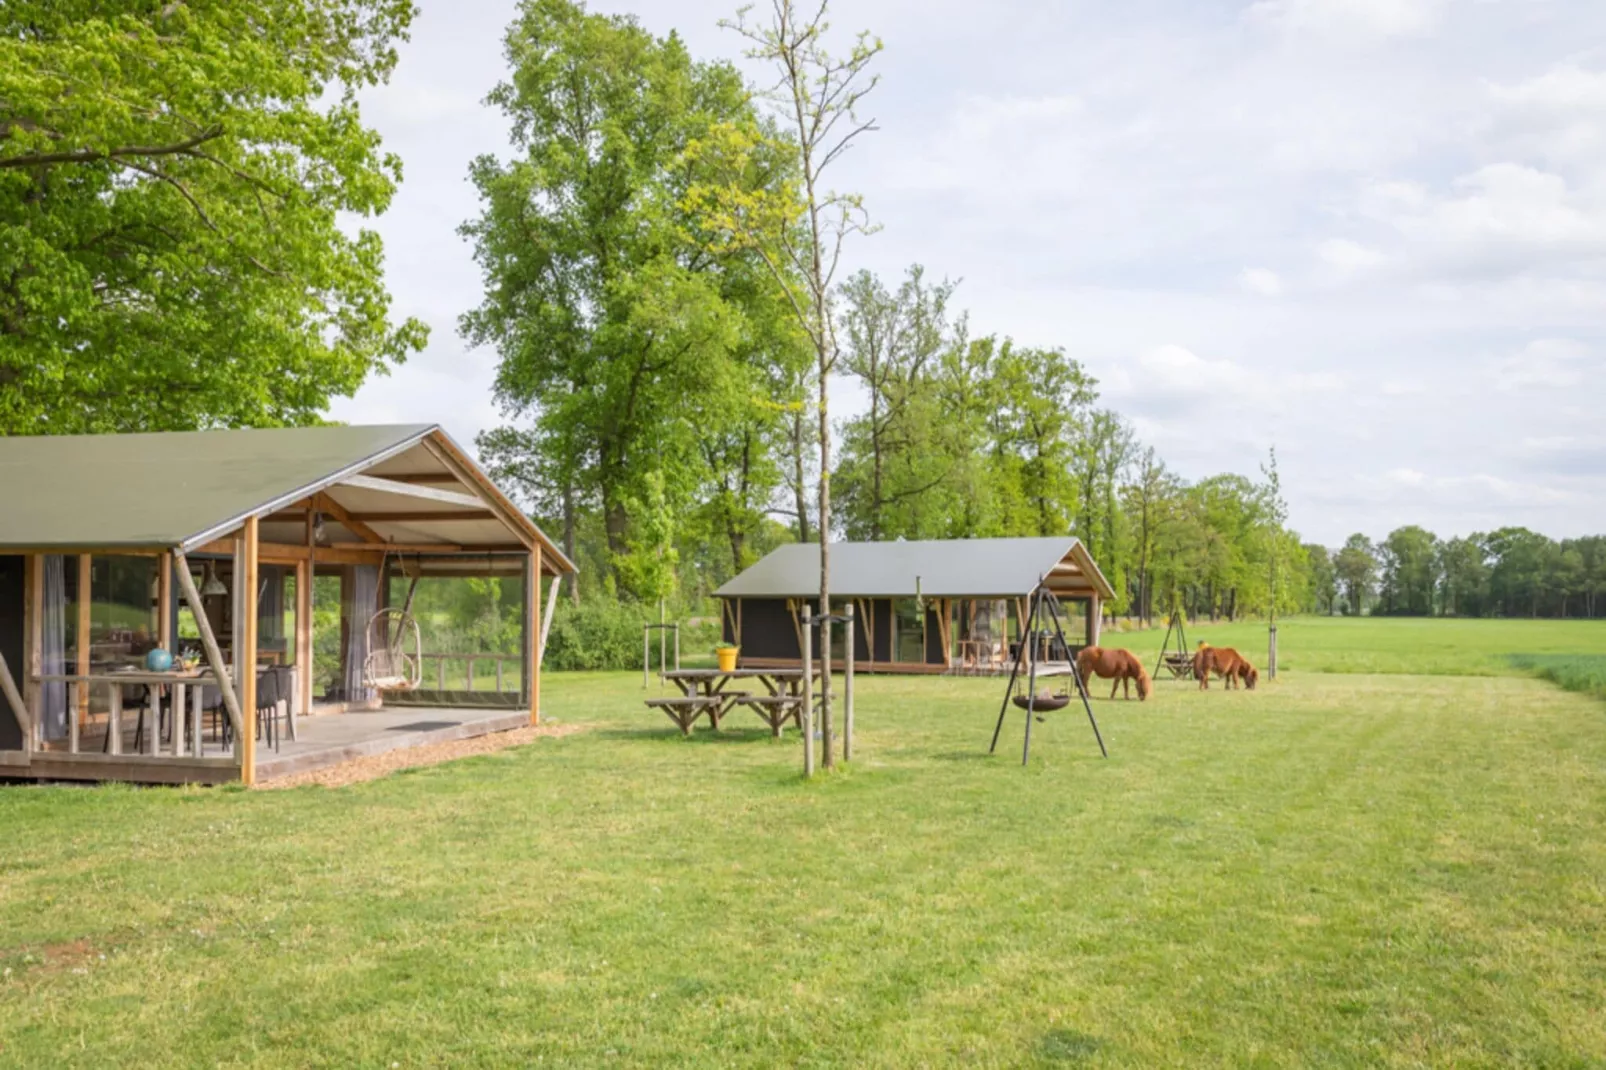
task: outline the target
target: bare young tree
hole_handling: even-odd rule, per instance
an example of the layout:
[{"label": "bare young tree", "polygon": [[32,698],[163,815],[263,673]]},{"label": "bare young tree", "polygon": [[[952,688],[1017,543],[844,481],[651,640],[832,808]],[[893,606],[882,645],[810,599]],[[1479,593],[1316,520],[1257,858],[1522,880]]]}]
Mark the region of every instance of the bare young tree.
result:
[{"label": "bare young tree", "polygon": [[[827,189],[822,177],[860,135],[877,129],[873,119],[860,119],[857,107],[880,79],[868,69],[882,42],[861,31],[845,54],[836,55],[826,46],[828,0],[823,0],[809,13],[791,0],[771,0],[768,19],[753,21],[753,5],[740,10],[735,19],[721,22],[750,42],[747,56],[770,65],[778,79],[762,94],[786,134],[787,148],[795,154],[796,210],[751,199],[713,198],[723,211],[716,215],[716,226],[753,244],[784,291],[817,357],[817,434],[819,454],[817,525],[820,548],[820,615],[830,615],[831,459],[828,384],[839,354],[833,303],[834,286],[845,240],[872,230],[860,196]],[[825,767],[835,765],[829,670],[822,678],[821,718]],[[821,625],[821,656],[829,668],[832,632],[828,618]]]}]

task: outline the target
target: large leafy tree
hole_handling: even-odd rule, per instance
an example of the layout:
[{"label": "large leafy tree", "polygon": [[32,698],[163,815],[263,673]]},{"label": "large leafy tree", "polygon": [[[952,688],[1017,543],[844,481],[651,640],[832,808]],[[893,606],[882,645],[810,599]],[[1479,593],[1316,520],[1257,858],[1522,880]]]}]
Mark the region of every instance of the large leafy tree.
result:
[{"label": "large leafy tree", "polygon": [[425,328],[415,321],[391,323],[378,235],[366,230],[349,233],[337,223],[340,212],[369,217],[385,209],[400,176],[400,163],[361,122],[354,94],[387,78],[415,10],[411,0],[11,0],[0,7],[0,433],[53,433],[310,422],[329,402],[424,344]]},{"label": "large leafy tree", "polygon": [[[720,249],[683,204],[688,187],[706,177],[685,150],[715,126],[756,127],[745,85],[730,65],[695,62],[677,37],[656,38],[631,18],[596,15],[570,0],[526,0],[505,39],[512,77],[489,97],[511,122],[514,159],[479,158],[470,171],[485,208],[462,232],[472,240],[487,283],[484,301],[461,320],[470,341],[494,346],[501,355],[495,391],[514,427],[488,436],[501,467],[550,473],[537,498],[564,503],[566,516],[587,505],[601,509],[610,569],[632,552],[629,503],[644,498],[649,473],[661,473],[665,498],[676,509],[717,488],[735,555],[775,472],[754,454],[785,407],[771,393],[799,346],[776,322],[782,315],[773,286],[747,250]],[[733,180],[748,188],[772,188],[786,177],[786,157],[760,149]]]}]

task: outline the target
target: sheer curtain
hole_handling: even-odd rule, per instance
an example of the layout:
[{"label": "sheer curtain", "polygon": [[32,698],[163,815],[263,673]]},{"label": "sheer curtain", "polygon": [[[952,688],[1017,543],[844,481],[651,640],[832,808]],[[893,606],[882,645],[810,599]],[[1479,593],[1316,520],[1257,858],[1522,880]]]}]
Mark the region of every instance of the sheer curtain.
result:
[{"label": "sheer curtain", "polygon": [[364,685],[363,671],[368,653],[368,636],[370,622],[378,610],[379,567],[370,565],[352,566],[351,598],[345,609],[349,624],[346,656],[344,690],[348,702],[370,702],[378,695],[375,691]]},{"label": "sheer curtain", "polygon": [[[41,670],[44,675],[58,675],[66,672],[65,645],[66,618],[65,575],[65,558],[60,555],[48,555],[43,558],[43,601],[41,659]],[[48,740],[63,739],[67,734],[67,684],[61,681],[43,683],[41,695],[42,707],[42,737]]]}]

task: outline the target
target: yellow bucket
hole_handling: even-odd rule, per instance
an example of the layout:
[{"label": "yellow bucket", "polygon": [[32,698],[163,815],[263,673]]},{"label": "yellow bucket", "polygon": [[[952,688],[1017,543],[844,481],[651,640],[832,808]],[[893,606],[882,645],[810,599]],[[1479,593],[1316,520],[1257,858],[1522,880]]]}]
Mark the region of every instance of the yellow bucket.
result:
[{"label": "yellow bucket", "polygon": [[723,672],[730,672],[735,670],[739,651],[737,647],[720,647],[715,650],[719,670]]}]

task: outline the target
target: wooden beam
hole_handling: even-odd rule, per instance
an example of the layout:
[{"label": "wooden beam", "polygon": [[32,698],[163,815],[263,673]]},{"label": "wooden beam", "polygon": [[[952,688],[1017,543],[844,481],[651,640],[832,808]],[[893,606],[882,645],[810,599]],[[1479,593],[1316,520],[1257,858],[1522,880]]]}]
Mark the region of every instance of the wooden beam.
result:
[{"label": "wooden beam", "polygon": [[185,600],[190,605],[208,663],[216,680],[237,739],[242,730],[242,718],[237,696],[227,668],[224,662],[202,600],[195,586],[187,559],[182,551],[174,550],[174,572]]},{"label": "wooden beam", "polygon": [[349,513],[353,520],[370,523],[396,523],[425,521],[432,522],[455,521],[482,521],[499,519],[496,513],[488,509],[462,509],[454,511],[422,510],[359,513]]},{"label": "wooden beam", "polygon": [[542,616],[541,611],[541,550],[537,546],[529,555],[525,582],[526,594],[525,646],[528,652],[525,660],[528,667],[527,687],[529,704],[529,723],[537,726],[540,722],[540,671],[542,650],[539,639]]},{"label": "wooden beam", "polygon": [[[346,478],[338,485],[361,489],[476,509],[483,508],[485,503],[480,498],[459,492],[364,475],[354,475]],[[382,541],[375,536],[373,541]]]},{"label": "wooden beam", "polygon": [[42,673],[44,585],[44,556],[33,554],[25,558],[25,634],[24,691],[35,729],[34,737],[27,743],[30,750],[42,740],[43,688],[36,680]]},{"label": "wooden beam", "polygon": [[483,495],[481,506],[487,505],[499,513],[502,520],[519,540],[531,549],[539,545],[552,552],[555,560],[567,560],[560,551],[518,507],[468,458],[462,454],[444,433],[425,437],[421,442],[425,449],[462,482],[477,486]]},{"label": "wooden beam", "polygon": [[295,608],[294,661],[296,669],[296,694],[291,704],[292,716],[309,714],[311,709],[311,685],[313,670],[313,646],[312,623],[313,612],[312,589],[314,581],[311,561],[298,561],[295,566],[296,602]]},{"label": "wooden beam", "polygon": [[[80,554],[77,558],[77,588],[78,608],[76,624],[76,637],[77,649],[76,667],[78,676],[87,676],[90,671],[92,557],[88,554]],[[74,713],[81,722],[88,717],[90,702],[90,686],[79,686],[77,709]]]},{"label": "wooden beam", "polygon": [[[381,543],[386,540],[366,524],[356,519],[341,505],[326,493],[321,493],[316,496],[316,506],[318,510],[329,513],[332,517],[365,542],[374,543]],[[366,477],[352,477],[353,479]]]},{"label": "wooden beam", "polygon": [[168,555],[164,555],[157,560],[157,597],[158,601],[157,616],[157,645],[162,648],[171,650],[173,645],[172,588],[172,560]]},{"label": "wooden beam", "polygon": [[540,638],[540,648],[543,658],[556,606],[558,602],[559,587],[562,579],[561,575],[553,577],[548,591],[547,600],[543,616]]},{"label": "wooden beam", "polygon": [[0,652],[0,690],[10,706],[22,736],[24,751],[30,749],[29,743],[34,737],[33,723],[29,710],[17,685],[3,654]]},{"label": "wooden beam", "polygon": [[255,516],[245,521],[242,558],[235,561],[236,583],[242,588],[241,611],[242,615],[241,646],[234,651],[241,685],[242,727],[239,752],[242,782],[249,787],[255,783],[257,704],[258,590],[259,576],[259,521]]},{"label": "wooden beam", "polygon": [[394,474],[385,474],[382,478],[401,483],[420,484],[438,483],[443,484],[460,484],[461,480],[449,470],[444,470],[437,472]]}]

